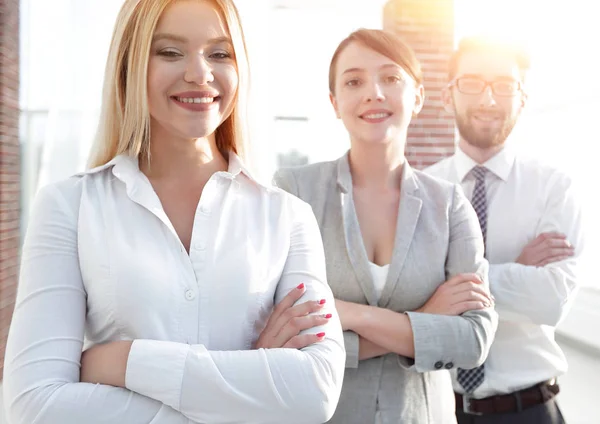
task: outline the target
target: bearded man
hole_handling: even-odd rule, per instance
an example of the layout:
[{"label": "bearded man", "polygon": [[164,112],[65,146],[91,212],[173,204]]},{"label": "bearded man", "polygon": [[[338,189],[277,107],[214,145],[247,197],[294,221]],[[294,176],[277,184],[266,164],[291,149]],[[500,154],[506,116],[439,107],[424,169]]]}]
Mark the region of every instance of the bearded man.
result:
[{"label": "bearded man", "polygon": [[580,207],[571,179],[562,172],[535,159],[522,157],[506,144],[526,102],[525,79],[530,60],[525,51],[517,46],[479,37],[471,37],[462,40],[450,61],[449,82],[442,94],[444,106],[455,118],[459,136],[458,147],[454,155],[426,169],[429,174],[460,184],[479,217],[489,268],[489,283],[499,317],[498,329],[488,357],[482,366],[470,370],[462,369],[452,370],[458,424],[546,424],[565,423],[555,399],[559,389],[557,377],[567,371],[566,358],[554,338],[554,330],[569,309],[579,284],[578,265],[584,242]]}]

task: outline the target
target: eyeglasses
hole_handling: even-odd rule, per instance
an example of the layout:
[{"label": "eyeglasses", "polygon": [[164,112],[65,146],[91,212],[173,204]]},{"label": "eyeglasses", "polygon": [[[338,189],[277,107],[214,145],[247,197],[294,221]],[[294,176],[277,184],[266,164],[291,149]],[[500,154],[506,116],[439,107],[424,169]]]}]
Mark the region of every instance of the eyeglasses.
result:
[{"label": "eyeglasses", "polygon": [[509,80],[486,81],[475,77],[460,77],[455,79],[448,84],[449,87],[455,86],[460,93],[471,95],[482,94],[486,88],[490,86],[494,95],[504,97],[508,97],[515,96],[522,88],[521,81]]}]

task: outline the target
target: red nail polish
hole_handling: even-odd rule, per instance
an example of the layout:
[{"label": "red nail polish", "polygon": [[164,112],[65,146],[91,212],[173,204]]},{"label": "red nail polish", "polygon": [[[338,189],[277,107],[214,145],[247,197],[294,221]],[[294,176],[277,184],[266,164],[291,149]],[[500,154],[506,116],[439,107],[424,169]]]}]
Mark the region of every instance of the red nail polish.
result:
[{"label": "red nail polish", "polygon": [[322,305],[326,303],[326,299],[321,299],[319,302],[320,305]]},{"label": "red nail polish", "polygon": [[322,338],[325,336],[325,333],[323,332],[320,333],[319,334],[318,332],[317,337]]},{"label": "red nail polish", "polygon": [[297,288],[298,290],[302,290],[304,287],[304,283],[302,283],[298,285]]},{"label": "red nail polish", "polygon": [[333,316],[332,315],[330,312],[328,315],[327,313],[324,317],[324,318],[329,319]]}]

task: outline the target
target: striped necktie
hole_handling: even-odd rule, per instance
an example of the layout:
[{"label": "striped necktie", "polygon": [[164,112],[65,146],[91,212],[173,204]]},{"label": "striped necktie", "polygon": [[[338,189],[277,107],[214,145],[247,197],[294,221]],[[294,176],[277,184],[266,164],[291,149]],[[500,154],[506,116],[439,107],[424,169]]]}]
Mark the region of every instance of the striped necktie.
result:
[{"label": "striped necktie", "polygon": [[[476,180],[471,202],[479,220],[484,242],[484,246],[486,245],[487,225],[487,205],[485,179],[488,169],[482,166],[476,166],[470,171]],[[467,369],[457,368],[457,379],[460,385],[464,388],[466,393],[472,393],[483,381],[485,376],[484,363],[478,367],[471,369]]]}]

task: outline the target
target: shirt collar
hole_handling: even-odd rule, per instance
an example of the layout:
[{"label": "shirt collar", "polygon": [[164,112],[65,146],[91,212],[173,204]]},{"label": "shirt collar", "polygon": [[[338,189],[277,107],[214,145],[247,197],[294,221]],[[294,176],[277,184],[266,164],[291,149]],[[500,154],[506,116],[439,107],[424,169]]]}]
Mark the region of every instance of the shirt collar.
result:
[{"label": "shirt collar", "polygon": [[137,164],[137,160],[125,154],[120,155],[116,156],[111,160],[105,164],[92,168],[83,171],[76,174],[78,176],[89,175],[93,174],[98,173],[106,169],[113,167],[126,168],[124,169],[132,168],[135,164],[135,168],[138,168]]},{"label": "shirt collar", "polygon": [[233,152],[229,153],[228,173],[234,178],[241,173],[254,183],[260,184],[254,177],[251,173],[248,168],[237,154]]},{"label": "shirt collar", "polygon": [[[112,167],[113,175],[125,182],[130,181],[134,178],[139,176],[140,174],[138,158],[125,153],[117,156],[107,163],[98,167],[87,170],[78,174],[79,175],[93,174]],[[230,178],[235,179],[238,175],[242,174],[251,181],[259,185],[263,185],[256,180],[238,155],[231,151],[229,154],[228,169],[226,173]]]},{"label": "shirt collar", "polygon": [[[515,153],[510,147],[506,146],[486,162],[481,165],[485,167],[495,175],[504,181],[507,180],[515,160]],[[471,158],[459,147],[457,147],[454,162],[458,178],[461,183],[469,173],[473,167],[479,165]]]}]

